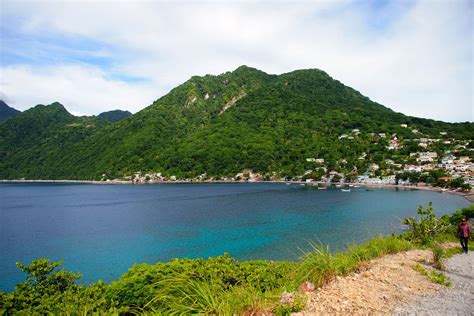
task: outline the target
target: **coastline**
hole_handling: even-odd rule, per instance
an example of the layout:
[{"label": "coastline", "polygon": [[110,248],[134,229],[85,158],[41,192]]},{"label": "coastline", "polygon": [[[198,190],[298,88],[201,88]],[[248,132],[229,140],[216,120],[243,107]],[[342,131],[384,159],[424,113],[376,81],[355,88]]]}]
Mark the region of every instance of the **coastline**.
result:
[{"label": "coastline", "polygon": [[[278,181],[280,180],[264,181],[259,180],[251,181],[235,181],[213,180],[209,180],[199,181],[201,180],[189,181],[180,180],[172,181],[157,181],[142,183],[135,183],[129,180],[111,180],[107,181],[87,180],[29,180],[7,180],[1,179],[0,184],[5,183],[52,183],[75,184],[90,184],[109,185],[132,184],[187,184],[218,183],[276,183],[303,184],[313,186],[317,186],[320,184],[327,186],[327,183],[322,183],[316,182],[308,183],[304,181]],[[406,185],[384,184],[351,183],[350,185],[354,185],[367,188],[395,188],[419,190],[430,191],[442,193],[447,193],[462,196],[471,203],[474,203],[474,191],[466,192],[468,193],[451,190],[442,191],[443,188],[427,186],[412,186]],[[330,186],[337,185],[349,185],[348,183],[331,183]]]}]

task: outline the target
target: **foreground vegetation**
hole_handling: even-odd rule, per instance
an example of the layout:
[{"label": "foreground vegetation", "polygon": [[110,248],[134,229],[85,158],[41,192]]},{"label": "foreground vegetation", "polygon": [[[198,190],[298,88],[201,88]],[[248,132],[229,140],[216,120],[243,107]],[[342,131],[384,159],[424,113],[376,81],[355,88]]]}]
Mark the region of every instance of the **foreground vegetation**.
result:
[{"label": "foreground vegetation", "polygon": [[[166,263],[146,264],[136,264],[117,281],[107,284],[100,281],[87,286],[77,284],[80,274],[58,269],[63,262],[51,262],[44,258],[33,261],[29,266],[17,263],[17,267],[27,274],[26,281],[18,284],[12,293],[0,293],[0,314],[68,314],[72,315],[100,313],[191,314],[199,313],[212,314],[228,314],[267,310],[271,310],[278,314],[284,314],[301,309],[305,304],[303,295],[299,296],[296,291],[303,282],[310,281],[318,288],[336,276],[345,275],[358,269],[362,263],[377,257],[408,250],[414,247],[429,247],[440,241],[453,238],[456,226],[462,216],[474,218],[474,205],[450,215],[436,218],[430,205],[426,208],[419,207],[417,218],[405,219],[410,228],[405,234],[387,237],[377,237],[363,244],[350,247],[344,252],[331,253],[328,247],[316,244],[298,262],[253,260],[249,261],[237,261],[226,254],[222,256],[208,259],[176,259]],[[441,272],[428,272],[421,266],[415,268],[436,282],[447,285],[450,283]],[[447,255],[433,245],[435,256],[440,261]],[[284,292],[292,293],[289,301],[283,302],[279,299]]]}]

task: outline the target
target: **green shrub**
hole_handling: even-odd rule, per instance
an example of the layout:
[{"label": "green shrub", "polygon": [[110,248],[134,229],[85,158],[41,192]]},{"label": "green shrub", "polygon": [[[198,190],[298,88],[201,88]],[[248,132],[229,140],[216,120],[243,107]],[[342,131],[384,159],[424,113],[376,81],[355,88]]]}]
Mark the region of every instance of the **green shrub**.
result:
[{"label": "green shrub", "polygon": [[1,293],[0,314],[38,314],[84,314],[103,311],[114,312],[119,311],[108,304],[104,298],[107,287],[104,283],[100,281],[87,287],[81,286],[74,283],[82,276],[78,273],[74,273],[65,270],[55,271],[62,263],[62,261],[51,263],[49,259],[41,258],[33,261],[27,266],[17,262],[17,267],[27,274],[26,281],[18,284],[13,292],[9,294]]},{"label": "green shrub", "polygon": [[404,219],[404,224],[409,226],[409,231],[407,235],[409,239],[415,242],[423,245],[427,245],[431,243],[438,235],[449,230],[450,228],[449,218],[446,214],[440,218],[437,218],[433,210],[431,201],[426,209],[425,209],[420,205],[417,211],[419,218],[413,217],[409,217]]}]

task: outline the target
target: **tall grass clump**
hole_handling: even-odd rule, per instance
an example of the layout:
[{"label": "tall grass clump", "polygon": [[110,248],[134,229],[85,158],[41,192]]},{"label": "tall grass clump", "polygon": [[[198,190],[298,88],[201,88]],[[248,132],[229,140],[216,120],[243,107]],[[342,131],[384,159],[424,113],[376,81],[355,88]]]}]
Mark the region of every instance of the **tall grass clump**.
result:
[{"label": "tall grass clump", "polygon": [[432,282],[435,283],[449,287],[451,286],[451,282],[449,278],[444,273],[436,271],[430,270],[432,271],[428,271],[419,263],[414,266],[413,265],[413,269],[421,274],[427,278]]},{"label": "tall grass clump", "polygon": [[431,244],[431,247],[433,255],[433,267],[439,270],[445,270],[444,261],[448,256],[447,252],[439,243],[435,242]]},{"label": "tall grass clump", "polygon": [[303,254],[299,272],[299,281],[309,280],[315,283],[316,286],[321,286],[337,275],[346,275],[358,269],[362,263],[387,254],[393,254],[402,251],[406,251],[414,247],[411,242],[398,236],[385,237],[379,236],[361,245],[353,246],[349,247],[347,251],[341,252],[331,253],[329,247],[321,244],[311,243],[311,249]]}]

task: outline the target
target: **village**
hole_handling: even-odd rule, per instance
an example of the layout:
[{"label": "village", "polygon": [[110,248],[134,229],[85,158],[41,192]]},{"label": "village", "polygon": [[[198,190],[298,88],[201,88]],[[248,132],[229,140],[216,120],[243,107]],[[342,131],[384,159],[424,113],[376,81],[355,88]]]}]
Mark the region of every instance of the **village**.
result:
[{"label": "village", "polygon": [[[357,141],[357,137],[368,137],[374,140],[375,144],[381,143],[385,145],[385,155],[392,158],[387,158],[382,161],[369,161],[369,156],[366,152],[362,152],[357,159],[359,168],[354,165],[349,172],[347,167],[343,170],[336,168],[330,169],[324,158],[314,157],[305,158],[306,165],[313,166],[302,174],[294,177],[283,177],[277,173],[263,174],[247,169],[240,172],[231,177],[211,177],[204,173],[194,178],[180,178],[174,175],[166,176],[159,172],[153,172],[143,173],[139,170],[130,176],[126,176],[123,180],[138,184],[143,183],[178,182],[258,182],[262,181],[303,183],[309,185],[349,184],[372,185],[398,185],[424,187],[428,186],[446,188],[463,191],[469,191],[474,185],[474,164],[471,158],[474,152],[472,145],[472,140],[459,140],[449,137],[446,132],[440,132],[438,138],[423,135],[416,129],[410,129],[407,124],[400,124],[401,128],[409,129],[418,138],[403,138],[394,133],[363,133],[358,129],[354,129],[349,133],[338,136],[339,141]],[[401,153],[406,146],[417,149],[405,154]],[[340,167],[348,165],[346,159],[341,159],[337,162]],[[108,181],[105,173],[103,174],[102,181]]]}]

